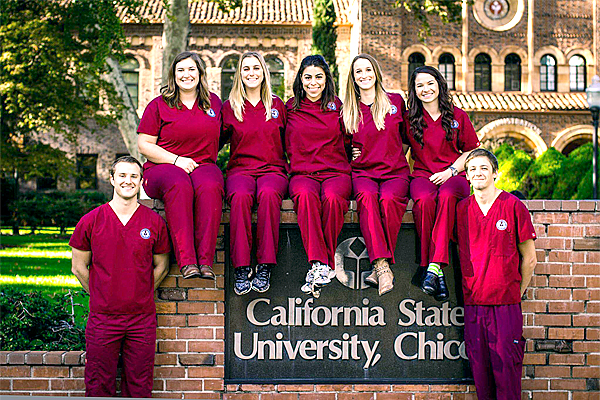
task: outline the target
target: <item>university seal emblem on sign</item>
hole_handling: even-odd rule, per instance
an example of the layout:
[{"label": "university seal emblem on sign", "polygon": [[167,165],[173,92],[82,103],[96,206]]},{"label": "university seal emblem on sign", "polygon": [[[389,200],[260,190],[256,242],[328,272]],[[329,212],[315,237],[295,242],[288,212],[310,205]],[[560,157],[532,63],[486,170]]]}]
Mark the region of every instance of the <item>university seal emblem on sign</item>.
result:
[{"label": "university seal emblem on sign", "polygon": [[364,278],[370,274],[370,265],[369,258],[363,237],[351,237],[341,242],[337,247],[335,254],[335,266],[336,278],[342,285],[355,290],[368,288],[370,286],[365,282]]}]

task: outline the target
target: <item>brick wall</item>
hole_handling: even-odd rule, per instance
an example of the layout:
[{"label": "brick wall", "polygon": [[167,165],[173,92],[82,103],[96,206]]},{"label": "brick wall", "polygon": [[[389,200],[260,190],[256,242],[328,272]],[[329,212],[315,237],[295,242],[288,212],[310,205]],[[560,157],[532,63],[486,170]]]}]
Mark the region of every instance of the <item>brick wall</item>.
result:
[{"label": "brick wall", "polygon": [[[523,399],[600,400],[600,201],[527,201],[537,233],[538,264],[523,306],[527,343],[523,376]],[[477,399],[472,385],[367,385],[363,384],[323,385],[224,385],[224,259],[223,236],[219,237],[215,268],[218,277],[215,282],[202,280],[183,281],[175,265],[157,293],[158,333],[154,389],[154,396],[164,398],[238,399],[242,400],[304,400],[315,399],[348,400],[387,399],[416,400],[427,399],[450,400]],[[0,352],[0,395],[83,395],[83,369],[85,354],[81,352]],[[282,222],[294,223],[296,219],[289,200],[284,202]],[[357,222],[353,206],[346,218],[346,222]],[[406,213],[404,222],[412,222],[412,213]],[[227,223],[229,215],[224,213],[223,222]]]}]

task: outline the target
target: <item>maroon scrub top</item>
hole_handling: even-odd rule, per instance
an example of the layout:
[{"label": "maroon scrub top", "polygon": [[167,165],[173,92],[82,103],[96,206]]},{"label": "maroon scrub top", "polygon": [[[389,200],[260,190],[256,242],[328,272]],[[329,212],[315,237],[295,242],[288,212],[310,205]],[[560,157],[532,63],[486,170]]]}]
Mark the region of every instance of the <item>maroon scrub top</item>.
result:
[{"label": "maroon scrub top", "polygon": [[154,293],[153,254],[161,254],[170,252],[170,244],[166,224],[159,215],[147,207],[140,205],[124,227],[111,206],[107,203],[84,215],[77,225],[69,242],[70,247],[92,253],[91,263],[89,267],[90,311],[95,313],[114,314],[143,314],[155,312]]},{"label": "maroon scrub top", "polygon": [[285,126],[286,114],[285,105],[279,97],[273,96],[270,120],[266,121],[264,104],[260,100],[255,107],[246,99],[242,123],[235,116],[229,100],[224,103],[222,111],[223,129],[221,141],[226,142],[230,140],[230,157],[227,168],[227,175],[231,176],[238,173],[252,174],[274,172],[285,173],[286,163],[283,146],[283,133]]},{"label": "maroon scrub top", "polygon": [[350,142],[344,132],[341,116],[341,109],[342,103],[336,96],[334,101],[328,103],[325,111],[321,110],[321,100],[313,102],[306,98],[301,101],[299,109],[293,111],[294,98],[289,99],[286,104],[287,114],[287,123],[285,133],[285,141],[286,149],[290,162],[289,173],[294,174],[312,174],[328,172],[350,174],[351,169],[345,147]]},{"label": "maroon scrub top", "polygon": [[[410,123],[406,114],[405,117],[405,124],[407,128],[408,135],[406,135],[411,148],[411,156],[414,160],[412,176],[428,178],[435,173],[443,171],[453,164],[462,153],[475,149],[480,145],[477,135],[467,114],[458,107],[454,107],[454,118],[452,123],[452,127],[454,131],[454,141],[447,141],[445,137],[446,133],[442,126],[442,120],[441,115],[435,122],[430,116],[427,111],[423,108],[423,119],[427,126],[424,130],[423,135],[423,139],[424,145],[422,146],[416,141],[410,128]],[[461,175],[465,175],[464,170]]]},{"label": "maroon scrub top", "polygon": [[364,177],[375,179],[386,179],[409,175],[410,171],[408,163],[404,154],[401,130],[404,130],[403,117],[405,110],[405,103],[400,95],[391,93],[387,95],[391,102],[392,108],[385,118],[385,128],[379,132],[374,122],[370,107],[360,102],[363,119],[355,133],[351,135],[352,141],[352,146],[361,150],[361,156],[351,162],[353,178]]},{"label": "maroon scrub top", "polygon": [[[137,132],[158,137],[156,144],[166,150],[176,155],[191,158],[199,164],[215,163],[219,147],[219,139],[221,127],[221,101],[217,95],[210,93],[211,99],[211,108],[207,111],[198,108],[198,98],[190,110],[182,103],[180,109],[169,107],[161,95],[149,103],[144,112]],[[146,162],[145,169],[155,165],[154,163]]]},{"label": "maroon scrub top", "polygon": [[536,235],[529,212],[524,204],[515,196],[503,191],[494,202],[487,215],[483,214],[473,194],[457,204],[457,235],[465,305],[505,305],[519,303],[521,299],[520,292],[520,255],[517,245],[530,239],[536,239]]}]

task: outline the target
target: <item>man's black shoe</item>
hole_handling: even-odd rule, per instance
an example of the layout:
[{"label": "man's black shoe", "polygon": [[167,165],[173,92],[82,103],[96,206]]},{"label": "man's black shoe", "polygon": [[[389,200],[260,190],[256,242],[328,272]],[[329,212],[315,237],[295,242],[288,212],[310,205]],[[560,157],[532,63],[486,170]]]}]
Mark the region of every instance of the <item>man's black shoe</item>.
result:
[{"label": "man's black shoe", "polygon": [[252,287],[250,279],[249,279],[252,272],[252,268],[248,266],[246,267],[239,267],[234,269],[234,292],[238,295],[243,295],[249,293]]},{"label": "man's black shoe", "polygon": [[443,276],[438,276],[438,291],[434,296],[434,298],[438,301],[444,301],[448,299],[449,297],[449,291],[446,284],[445,279],[446,278],[442,275]]},{"label": "man's black shoe", "polygon": [[428,271],[425,276],[425,277],[421,286],[422,291],[427,294],[432,296],[438,293],[439,292],[438,275],[430,271]]},{"label": "man's black shoe", "polygon": [[252,289],[260,293],[264,293],[270,288],[270,284],[271,266],[267,264],[258,264],[256,267],[256,272],[254,277],[251,282],[252,286]]}]

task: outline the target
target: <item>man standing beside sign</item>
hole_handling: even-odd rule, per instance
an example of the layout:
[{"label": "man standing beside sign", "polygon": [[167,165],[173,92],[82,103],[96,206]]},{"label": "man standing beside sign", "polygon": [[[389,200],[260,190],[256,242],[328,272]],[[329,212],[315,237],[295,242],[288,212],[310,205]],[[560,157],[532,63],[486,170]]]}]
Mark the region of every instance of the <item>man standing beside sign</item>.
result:
[{"label": "man standing beside sign", "polygon": [[87,357],[85,369],[86,397],[114,397],[116,393],[116,381],[117,365],[120,352],[123,360],[122,397],[151,397],[156,340],[156,324],[154,291],[167,273],[170,247],[166,224],[159,215],[137,202],[142,176],[142,165],[133,157],[127,156],[116,159],[110,170],[110,180],[114,188],[113,199],[85,215],[78,223],[68,245],[72,247],[72,270],[90,296],[90,311],[86,328],[86,345]]},{"label": "man standing beside sign", "polygon": [[496,157],[486,149],[476,149],[465,160],[465,169],[474,194],[461,201],[457,206],[457,233],[465,308],[465,340],[467,353],[474,378],[478,399],[508,399],[521,400],[521,378],[525,341],[522,335],[523,320],[520,301],[531,279],[536,262],[536,253],[534,243],[536,236],[527,208],[518,198],[496,187],[494,181],[497,175],[498,165]]}]

